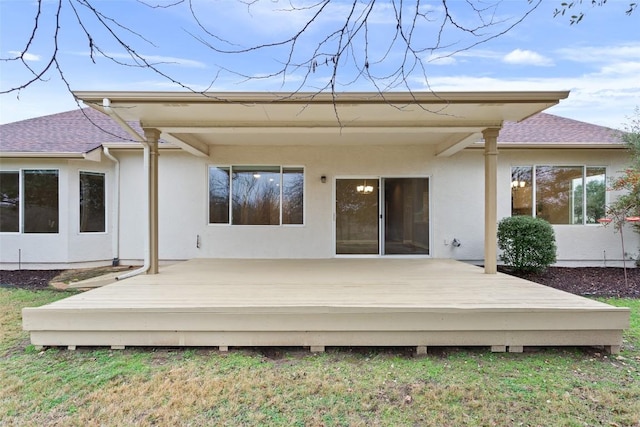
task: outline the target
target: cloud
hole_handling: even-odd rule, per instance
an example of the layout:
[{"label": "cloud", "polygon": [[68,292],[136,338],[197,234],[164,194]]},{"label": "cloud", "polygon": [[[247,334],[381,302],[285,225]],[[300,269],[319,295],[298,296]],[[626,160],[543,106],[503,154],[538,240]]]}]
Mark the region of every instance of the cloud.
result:
[{"label": "cloud", "polygon": [[38,55],[27,52],[23,53],[19,51],[9,51],[10,54],[17,56],[22,56],[22,57],[25,61],[34,62],[40,61],[41,57]]},{"label": "cloud", "polygon": [[200,61],[174,57],[166,56],[162,56],[152,55],[148,56],[144,55],[140,55],[147,61],[153,63],[161,63],[171,65],[175,65],[192,68],[207,68],[206,64]]},{"label": "cloud", "polygon": [[456,58],[453,56],[431,55],[433,56],[427,60],[429,63],[435,65],[450,65],[454,64],[458,62]]},{"label": "cloud", "polygon": [[607,63],[614,60],[619,61],[640,61],[640,42],[634,42],[630,43],[622,43],[617,45],[603,46],[579,46],[568,48],[557,49],[555,53],[563,59],[570,61],[582,63]]},{"label": "cloud", "polygon": [[504,54],[498,51],[482,49],[467,49],[469,50],[451,51],[442,51],[432,54],[427,60],[430,64],[439,65],[448,65],[465,62],[471,59],[478,59],[501,60],[504,56]]},{"label": "cloud", "polygon": [[[208,67],[206,64],[200,61],[183,58],[173,57],[169,56],[149,55],[140,54],[140,56],[153,65],[163,64],[161,65],[172,65],[190,68],[199,68],[203,69]],[[135,60],[132,56],[126,53],[105,52],[105,56],[120,60],[128,60],[125,62],[131,63]],[[83,52],[68,52],[71,54],[79,56],[91,56],[87,50]]]},{"label": "cloud", "polygon": [[558,106],[552,107],[549,112],[587,122],[615,128],[619,128],[625,121],[625,117],[631,114],[637,105],[640,98],[640,83],[637,68],[633,67],[618,68],[615,74],[603,69],[592,73],[580,75],[571,75],[564,77],[482,77],[466,75],[429,76],[429,86],[424,85],[424,89],[439,91],[546,91],[570,90],[569,98],[560,102]]},{"label": "cloud", "polygon": [[506,63],[520,65],[547,66],[552,66],[554,62],[550,59],[536,52],[529,50],[515,49],[503,57],[502,61]]},{"label": "cloud", "polygon": [[610,65],[605,66],[601,68],[600,75],[624,75],[633,73],[640,77],[640,61],[635,62],[621,62]]}]

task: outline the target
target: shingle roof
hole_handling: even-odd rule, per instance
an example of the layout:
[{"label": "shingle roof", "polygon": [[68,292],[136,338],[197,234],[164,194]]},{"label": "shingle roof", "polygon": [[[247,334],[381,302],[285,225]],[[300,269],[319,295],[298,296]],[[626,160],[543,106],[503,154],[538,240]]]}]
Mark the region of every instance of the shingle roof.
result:
[{"label": "shingle roof", "polygon": [[610,128],[548,114],[549,113],[539,113],[519,123],[505,122],[499,134],[498,142],[505,143],[596,143],[601,144],[612,143],[621,143],[619,131]]},{"label": "shingle roof", "polygon": [[[88,152],[107,142],[123,142],[130,141],[131,137],[114,121],[109,116],[90,108],[84,108],[46,116],[0,125],[0,152],[38,152],[45,153],[49,152],[82,153]],[[131,125],[139,131],[139,127],[132,123]]]},{"label": "shingle roof", "polygon": [[[0,125],[0,152],[34,152],[44,153],[51,152],[86,153],[107,142],[129,142],[131,138],[121,127],[108,116],[90,108],[86,108]],[[570,143],[583,144],[620,144],[619,132],[613,129],[561,117],[545,113],[539,113],[519,123],[506,122],[498,137],[498,143],[529,144],[553,143],[564,144]],[[140,132],[142,131],[137,123],[129,123],[133,128]]]}]

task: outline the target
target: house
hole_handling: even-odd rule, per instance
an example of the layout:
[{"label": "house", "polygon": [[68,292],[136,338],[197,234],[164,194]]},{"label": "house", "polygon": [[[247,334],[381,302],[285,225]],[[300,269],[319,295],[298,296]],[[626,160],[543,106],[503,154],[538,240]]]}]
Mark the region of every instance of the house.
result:
[{"label": "house", "polygon": [[[569,95],[565,92],[373,93],[331,94],[76,92],[76,96],[92,108],[1,126],[2,143],[0,256],[3,268],[46,268],[109,263],[144,264],[124,280],[44,306],[23,309],[23,324],[35,346],[192,346],[217,346],[223,352],[231,346],[309,346],[313,352],[335,345],[415,346],[419,354],[432,345],[487,345],[494,351],[520,352],[528,345],[599,345],[614,353],[620,350],[623,329],[629,326],[629,311],[497,273],[496,221],[510,215],[536,215],[550,220],[556,229],[561,264],[613,265],[622,259],[616,235],[597,223],[611,194],[603,191],[607,178],[626,166],[626,152],[612,130],[540,113]],[[468,263],[484,264],[483,270]]]},{"label": "house", "polygon": [[[140,264],[153,258],[165,263],[196,258],[272,258],[411,257],[449,258],[488,265],[496,246],[485,235],[495,235],[495,220],[512,215],[535,215],[551,221],[556,232],[559,265],[619,265],[622,259],[618,235],[597,223],[613,193],[604,190],[608,179],[627,165],[627,151],[614,130],[540,112],[568,95],[564,92],[406,94],[294,94],[236,93],[201,95],[180,93],[76,92],[77,96],[91,107],[0,126],[0,268],[61,268],[115,263]],[[157,223],[147,232],[149,182],[157,183]],[[485,168],[495,167],[495,177],[495,193],[485,190]],[[628,233],[628,247],[635,251],[639,244],[636,233]],[[482,140],[497,138],[498,156]],[[147,179],[157,158],[156,180]]]}]

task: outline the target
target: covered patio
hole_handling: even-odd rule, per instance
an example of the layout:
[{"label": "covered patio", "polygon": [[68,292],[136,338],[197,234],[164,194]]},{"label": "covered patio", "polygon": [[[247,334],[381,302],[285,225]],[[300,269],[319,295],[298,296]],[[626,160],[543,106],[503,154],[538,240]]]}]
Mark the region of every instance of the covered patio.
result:
[{"label": "covered patio", "polygon": [[335,258],[331,259],[195,259],[161,268],[161,274],[136,276],[41,307],[23,309],[23,328],[28,331],[35,346],[65,346],[73,350],[78,346],[109,346],[116,349],[131,346],[212,346],[224,351],[237,346],[307,346],[313,351],[323,351],[326,346],[415,346],[418,354],[427,352],[428,346],[488,346],[493,351],[521,352],[525,346],[601,346],[614,354],[620,350],[623,330],[629,326],[629,311],[503,274],[485,274],[482,268],[452,260],[432,259]]}]

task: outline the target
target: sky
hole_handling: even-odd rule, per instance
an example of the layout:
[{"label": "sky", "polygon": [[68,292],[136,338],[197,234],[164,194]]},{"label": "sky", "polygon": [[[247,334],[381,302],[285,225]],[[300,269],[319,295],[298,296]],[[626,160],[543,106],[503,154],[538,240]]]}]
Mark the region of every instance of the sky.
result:
[{"label": "sky", "polygon": [[[554,9],[560,7],[561,0],[545,0],[539,3],[523,0],[447,0],[445,10],[442,1],[422,1],[416,16],[415,2],[383,1],[357,1],[333,0],[326,5],[319,0],[259,0],[250,3],[237,0],[105,0],[73,1],[42,0],[36,33],[32,33],[39,6],[36,0],[0,0],[0,59],[22,56],[23,61],[0,61],[0,92],[23,86],[50,63],[53,52],[66,83],[54,67],[23,89],[0,95],[0,124],[78,108],[69,90],[141,91],[313,91],[326,90],[347,91],[524,91],[571,90],[569,98],[546,111],[561,116],[614,128],[624,128],[640,103],[640,9],[627,17],[628,0],[610,0],[603,6],[594,8],[589,0],[580,6],[585,15],[580,24],[570,25],[569,14],[554,17]],[[61,3],[60,10],[56,37],[56,10]],[[137,66],[143,61],[157,70]],[[412,40],[408,51],[404,40]],[[337,57],[337,70],[332,66]]]}]

